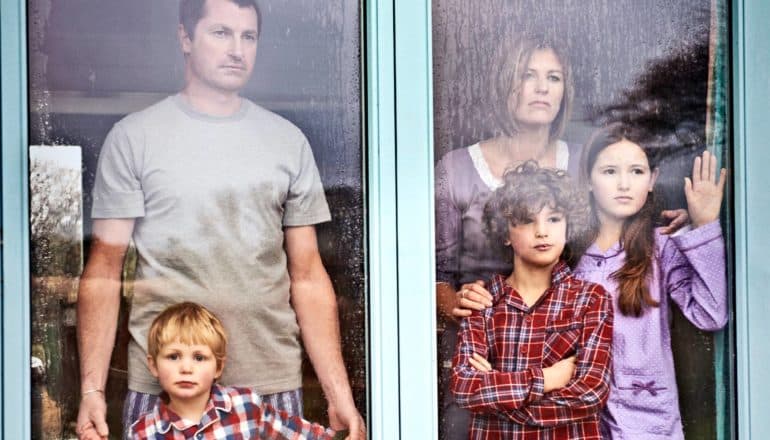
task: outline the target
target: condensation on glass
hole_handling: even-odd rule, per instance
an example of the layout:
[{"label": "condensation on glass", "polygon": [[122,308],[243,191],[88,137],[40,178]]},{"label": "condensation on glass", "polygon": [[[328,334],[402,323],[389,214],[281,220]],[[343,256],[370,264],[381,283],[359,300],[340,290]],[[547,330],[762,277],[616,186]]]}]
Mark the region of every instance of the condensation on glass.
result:
[{"label": "condensation on glass", "polygon": [[[569,144],[582,145],[598,125],[618,119],[629,118],[644,122],[669,145],[660,164],[660,176],[657,185],[665,209],[686,208],[682,179],[691,173],[694,156],[707,149],[717,154],[722,167],[731,167],[728,108],[729,22],[727,1],[691,0],[673,3],[660,0],[585,1],[484,1],[437,0],[432,2],[433,47],[434,156],[437,163],[448,153],[493,137],[499,133],[488,91],[496,46],[506,37],[523,33],[551,36],[563,43],[571,63],[574,82],[574,103],[562,139]],[[732,391],[732,322],[717,334],[698,331],[673,305],[672,341],[684,434],[689,439],[728,439],[734,431],[731,416],[735,406]],[[450,358],[439,353],[439,438],[453,438],[443,432],[452,430],[455,422],[447,409],[451,397],[446,395]],[[729,183],[720,219],[728,251],[728,287],[731,283],[732,220]],[[447,320],[439,320],[438,339],[440,352],[445,325],[452,326]],[[452,353],[453,347],[443,347],[445,353]],[[437,257],[439,273],[442,259]],[[437,224],[442,221],[437,211]]]},{"label": "condensation on glass", "polygon": [[[92,222],[90,216],[97,158],[108,131],[119,119],[177,92],[183,83],[183,60],[177,39],[178,1],[145,0],[123,1],[84,0],[69,2],[28,0],[29,99],[30,143],[30,153],[32,329],[32,438],[51,439],[73,438],[80,395],[75,315],[79,275],[88,256]],[[309,140],[320,173],[333,221],[317,226],[319,249],[335,288],[339,307],[343,353],[357,406],[366,419],[366,276],[364,242],[364,216],[360,52],[360,3],[355,1],[329,2],[318,0],[261,0],[263,23],[254,73],[242,94],[297,125]],[[118,438],[120,431],[120,413],[126,388],[126,307],[130,305],[130,284],[124,283],[120,321],[106,394],[112,435]],[[326,404],[317,377],[306,358],[303,379],[305,418],[327,424]],[[123,272],[130,279],[136,256],[129,252]]]}]

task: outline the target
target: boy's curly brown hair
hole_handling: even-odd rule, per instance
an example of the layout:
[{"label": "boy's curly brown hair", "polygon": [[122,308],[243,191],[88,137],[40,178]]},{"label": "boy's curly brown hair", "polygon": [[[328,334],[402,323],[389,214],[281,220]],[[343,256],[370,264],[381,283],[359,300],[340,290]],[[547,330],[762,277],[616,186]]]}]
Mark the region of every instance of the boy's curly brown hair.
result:
[{"label": "boy's curly brown hair", "polygon": [[502,255],[513,259],[512,249],[504,244],[508,239],[509,232],[508,227],[528,221],[547,206],[564,214],[567,222],[567,243],[561,257],[573,268],[577,261],[570,251],[570,243],[580,239],[587,231],[591,217],[591,210],[584,190],[562,170],[540,167],[536,161],[530,160],[504,172],[502,186],[495,190],[485,207],[483,217],[487,237],[491,245]]}]

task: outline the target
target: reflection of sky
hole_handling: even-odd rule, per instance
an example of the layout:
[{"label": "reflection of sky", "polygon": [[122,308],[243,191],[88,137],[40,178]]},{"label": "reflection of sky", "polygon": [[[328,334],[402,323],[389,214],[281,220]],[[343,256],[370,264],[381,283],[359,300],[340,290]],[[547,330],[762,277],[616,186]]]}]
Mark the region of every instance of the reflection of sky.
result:
[{"label": "reflection of sky", "polygon": [[78,146],[30,146],[30,158],[56,163],[58,168],[64,168],[79,171],[81,170],[81,148]]}]

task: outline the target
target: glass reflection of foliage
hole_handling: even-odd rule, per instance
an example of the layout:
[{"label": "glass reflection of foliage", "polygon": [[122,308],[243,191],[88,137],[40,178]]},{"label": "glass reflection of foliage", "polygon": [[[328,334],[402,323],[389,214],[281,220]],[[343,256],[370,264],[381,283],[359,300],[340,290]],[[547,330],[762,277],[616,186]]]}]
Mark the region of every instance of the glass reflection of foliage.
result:
[{"label": "glass reflection of foliage", "polygon": [[693,42],[675,49],[669,55],[649,63],[631,88],[624,91],[620,99],[609,105],[598,107],[593,110],[593,118],[598,126],[618,121],[634,126],[646,135],[645,145],[655,150],[661,171],[658,186],[666,209],[686,207],[682,187],[683,177],[690,174],[693,158],[706,148],[706,129],[708,112],[709,74],[709,48],[708,29],[704,29]]},{"label": "glass reflection of foliage", "polygon": [[59,167],[52,161],[32,157],[30,167],[30,231],[32,240],[31,245],[31,276],[78,276],[82,266],[80,237],[82,225],[81,212],[80,171]]},{"label": "glass reflection of foliage", "polygon": [[33,437],[44,439],[68,438],[74,433],[72,424],[77,410],[77,402],[67,397],[79,394],[79,383],[72,377],[77,377],[77,362],[75,346],[75,313],[74,306],[77,296],[77,285],[82,266],[81,232],[82,228],[80,171],[58,165],[53,161],[32,156],[30,162],[30,232],[31,312],[33,317],[31,331],[33,364],[32,379],[32,401]]}]

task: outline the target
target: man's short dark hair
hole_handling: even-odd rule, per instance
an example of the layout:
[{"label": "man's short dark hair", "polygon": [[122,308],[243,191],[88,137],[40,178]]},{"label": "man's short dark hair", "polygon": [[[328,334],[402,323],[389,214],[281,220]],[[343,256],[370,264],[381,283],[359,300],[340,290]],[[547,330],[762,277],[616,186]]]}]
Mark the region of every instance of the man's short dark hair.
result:
[{"label": "man's short dark hair", "polygon": [[[197,24],[204,15],[206,0],[181,0],[179,12],[179,21],[183,26],[190,39],[194,39],[194,31]],[[250,7],[255,10],[257,17],[257,34],[260,35],[262,30],[262,17],[260,9],[255,0],[228,0],[242,8]]]}]

